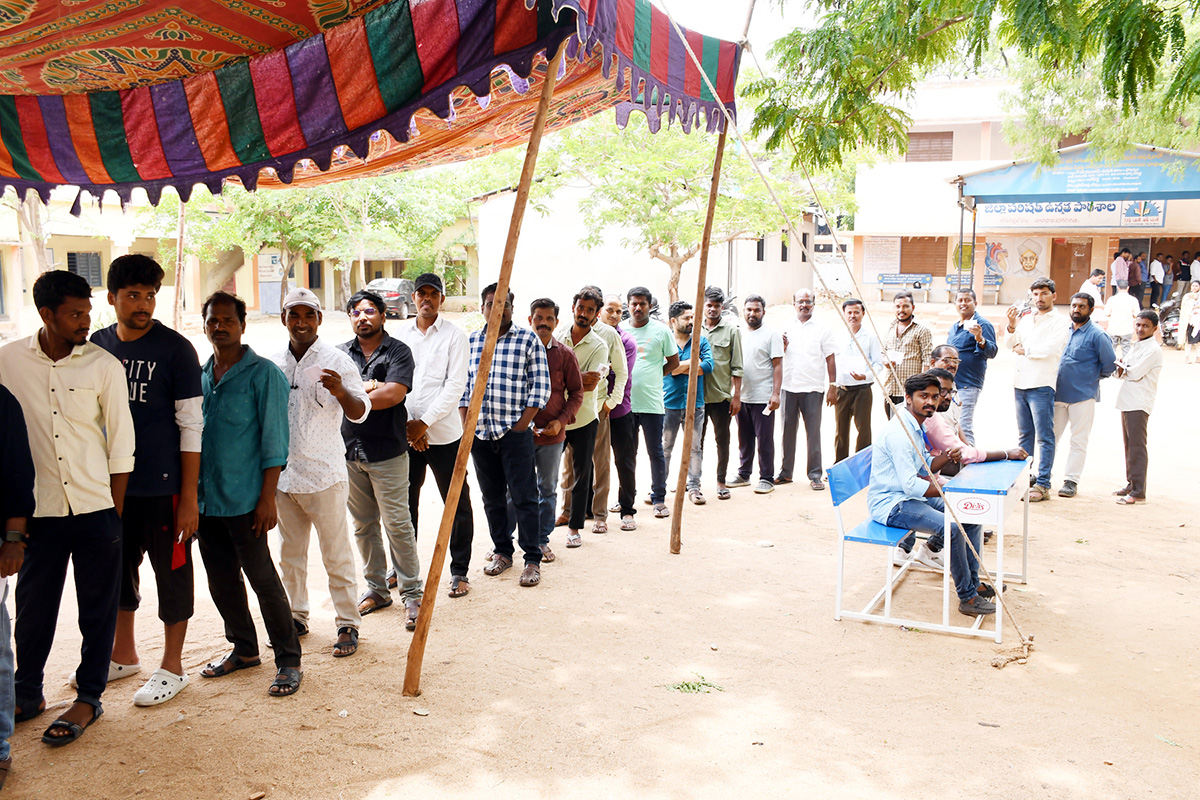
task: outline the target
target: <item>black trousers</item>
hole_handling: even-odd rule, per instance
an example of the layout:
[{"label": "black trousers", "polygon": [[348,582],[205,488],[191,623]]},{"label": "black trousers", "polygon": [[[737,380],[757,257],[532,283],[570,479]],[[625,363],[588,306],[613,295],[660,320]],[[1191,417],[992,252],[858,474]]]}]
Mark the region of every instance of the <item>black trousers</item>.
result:
[{"label": "black trousers", "polygon": [[835,405],[836,432],[835,437],[835,462],[840,462],[849,455],[850,425],[852,421],[857,431],[856,453],[871,445],[871,415],[873,400],[871,383],[838,387],[838,396]]},{"label": "black trousers", "polygon": [[892,419],[893,413],[893,403],[896,408],[903,408],[905,405],[905,398],[902,396],[889,396],[892,402],[891,404],[885,404],[885,414],[888,420]]},{"label": "black trousers", "polygon": [[703,435],[707,436],[707,428],[710,420],[713,424],[717,453],[717,480],[719,484],[725,484],[727,475],[730,452],[730,425],[731,421],[730,400],[705,404],[705,414],[703,428]]},{"label": "black trousers", "polygon": [[631,412],[619,417],[610,417],[610,437],[618,483],[618,500],[621,516],[635,515],[637,511],[634,505],[636,496],[636,461],[638,445],[637,438],[638,433],[634,416]]},{"label": "black trousers", "polygon": [[1135,298],[1138,302],[1139,308],[1144,308],[1145,304],[1144,300],[1146,287],[1144,283],[1140,283],[1135,285],[1130,285],[1129,290],[1129,294]]},{"label": "black trousers", "polygon": [[1160,303],[1163,287],[1163,283],[1152,282],[1150,288],[1150,294],[1149,303],[1151,307]]},{"label": "black trousers", "polygon": [[768,404],[742,403],[737,416],[738,424],[740,467],[738,471],[739,477],[750,478],[757,444],[759,467],[759,478],[768,482],[774,482],[774,431],[775,413],[763,414]]},{"label": "black trousers", "polygon": [[199,549],[205,566],[211,596],[224,622],[226,639],[232,644],[234,656],[244,659],[257,657],[260,651],[255,624],[250,612],[243,573],[256,595],[266,630],[275,654],[276,669],[299,668],[301,661],[301,650],[288,598],[269,551],[267,535],[256,535],[252,527],[252,513],[231,517],[201,515],[198,529]]},{"label": "black trousers", "polygon": [[784,391],[782,404],[783,418],[783,436],[782,445],[783,451],[779,479],[793,479],[796,454],[796,443],[799,424],[802,418],[804,424],[807,448],[806,473],[809,480],[820,480],[822,476],[822,459],[820,433],[824,392],[802,392],[796,393]]},{"label": "black trousers", "polygon": [[568,488],[571,493],[571,504],[568,527],[573,530],[580,530],[591,507],[589,497],[594,471],[593,458],[599,421],[594,419],[591,423],[565,432],[565,453],[569,451],[572,461],[575,483]]},{"label": "black trousers", "polygon": [[99,708],[107,680],[119,603],[122,559],[122,523],[115,509],[61,517],[32,517],[28,522],[29,538],[15,589],[16,613],[14,636],[16,645],[15,702],[23,711],[39,706],[44,698],[44,668],[52,646],[69,562],[73,564],[82,646],[77,671],[77,700]]},{"label": "black trousers", "polygon": [[501,438],[492,440],[476,437],[471,452],[495,554],[513,558],[514,547],[509,530],[509,499],[511,498],[517,520],[517,540],[524,554],[524,564],[541,564],[538,498],[535,464],[535,448],[532,431],[527,428],[523,431],[509,430]]},{"label": "black trousers", "polygon": [[[410,512],[414,531],[418,532],[418,508],[421,489],[425,480],[427,466],[432,471],[441,496],[445,501],[451,481],[460,441],[430,446],[423,452],[409,448],[409,494]],[[473,543],[473,515],[468,484],[464,481],[455,513],[449,546],[451,561],[451,576],[467,576]]]}]

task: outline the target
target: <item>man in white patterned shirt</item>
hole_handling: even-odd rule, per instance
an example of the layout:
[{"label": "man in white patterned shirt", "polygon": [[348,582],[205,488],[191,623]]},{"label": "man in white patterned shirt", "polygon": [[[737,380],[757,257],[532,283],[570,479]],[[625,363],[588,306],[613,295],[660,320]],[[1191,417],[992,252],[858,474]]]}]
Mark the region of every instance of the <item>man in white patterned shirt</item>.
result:
[{"label": "man in white patterned shirt", "polygon": [[280,475],[277,492],[278,522],[281,538],[281,570],[297,631],[302,636],[308,632],[307,560],[311,529],[315,526],[335,613],[338,636],[332,655],[340,658],[356,653],[361,619],[356,600],[357,584],[346,514],[348,503],[348,475],[341,429],[343,414],[350,423],[363,423],[371,409],[371,402],[363,386],[359,370],[347,354],[317,338],[322,316],[320,301],[311,290],[296,287],[285,297],[281,319],[289,334],[289,346],[273,357],[291,386],[288,407],[290,443],[287,468]]},{"label": "man in white patterned shirt", "polygon": [[[475,428],[472,454],[494,550],[485,574],[494,577],[512,567],[514,548],[508,528],[508,500],[510,496],[516,513],[518,541],[523,551],[525,565],[520,580],[521,586],[536,586],[540,581],[541,552],[538,525],[538,493],[534,463],[535,447],[530,424],[540,408],[545,406],[550,394],[550,380],[544,345],[533,331],[512,325],[513,295],[508,292],[479,417]],[[460,401],[460,412],[464,421],[478,372],[487,331],[487,326],[471,335],[467,385]],[[491,316],[497,285],[492,283],[481,292],[482,310],[485,320]]]}]

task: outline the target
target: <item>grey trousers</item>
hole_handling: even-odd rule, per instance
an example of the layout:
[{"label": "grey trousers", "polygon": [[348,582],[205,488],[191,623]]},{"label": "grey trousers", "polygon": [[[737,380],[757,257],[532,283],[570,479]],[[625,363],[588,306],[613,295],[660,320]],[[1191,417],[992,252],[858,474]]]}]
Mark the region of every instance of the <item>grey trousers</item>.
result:
[{"label": "grey trousers", "polygon": [[[703,445],[703,428],[705,417],[704,406],[696,407],[693,423],[693,434],[690,455],[682,455],[680,468],[687,467],[687,490],[699,490],[702,471]],[[683,427],[686,421],[686,409],[666,409],[664,418],[663,437],[664,456],[669,472],[672,452],[677,439],[681,437]],[[675,486],[673,481],[668,485]]]},{"label": "grey trousers", "polygon": [[1149,413],[1143,411],[1121,411],[1123,437],[1126,459],[1127,487],[1131,496],[1142,499],[1146,498],[1146,476],[1148,464],[1147,431]]},{"label": "grey trousers", "polygon": [[778,475],[778,479],[793,479],[796,456],[796,443],[800,419],[803,418],[807,444],[807,456],[806,473],[809,480],[822,480],[822,458],[820,434],[824,394],[820,392],[806,392],[796,393],[784,391],[782,395],[783,429],[782,447],[783,451],[781,467]]},{"label": "grey trousers", "polygon": [[397,588],[402,601],[419,600],[423,591],[415,531],[410,515],[409,496],[409,455],[405,453],[391,459],[374,463],[347,461],[349,480],[348,506],[354,523],[355,540],[363,562],[364,579],[368,589],[384,597],[389,596],[386,577],[389,551],[397,577]]},{"label": "grey trousers", "polygon": [[347,519],[347,482],[339,482],[333,486],[315,493],[291,493],[276,491],[278,527],[281,538],[280,554],[282,579],[290,601],[293,618],[307,625],[310,612],[307,583],[308,553],[312,530],[315,526],[322,559],[328,578],[329,593],[335,613],[337,627],[359,628],[361,621],[356,599],[357,587]]}]

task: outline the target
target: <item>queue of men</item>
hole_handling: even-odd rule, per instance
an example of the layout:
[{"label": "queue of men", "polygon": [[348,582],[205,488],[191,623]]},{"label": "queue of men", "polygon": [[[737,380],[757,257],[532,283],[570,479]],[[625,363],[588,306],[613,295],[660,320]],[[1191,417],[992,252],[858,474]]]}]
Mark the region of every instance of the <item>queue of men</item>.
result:
[{"label": "queue of men", "polygon": [[[416,547],[419,496],[429,470],[445,500],[462,435],[473,435],[472,458],[491,544],[483,574],[499,577],[521,557],[520,586],[538,586],[556,525],[567,527],[566,548],[579,548],[588,519],[594,534],[607,533],[607,513],[619,514],[621,531],[637,529],[636,452],[644,442],[652,469],[645,505],[665,519],[668,469],[687,416],[689,369],[698,360],[691,452],[679,454],[689,501],[700,506],[705,430],[713,425],[718,501],[749,485],[762,495],[794,480],[800,422],[805,432],[805,476],[814,492],[825,489],[820,431],[824,405],[836,414],[835,459],[847,457],[853,425],[856,452],[875,443],[870,512],[880,522],[931,534],[925,542],[901,541],[894,558],[944,570],[942,515],[934,482],[971,462],[1038,455],[1029,499],[1046,500],[1056,443],[1071,428],[1063,498],[1077,493],[1101,378],[1118,376],[1128,484],[1115,494],[1123,505],[1146,502],[1146,426],[1161,369],[1154,312],[1139,312],[1131,344],[1118,362],[1110,338],[1090,320],[1096,297],[1086,291],[1073,296],[1069,321],[1054,308],[1054,282],[1035,281],[1031,313],[1010,308],[1005,342],[1018,356],[1015,387],[1020,447],[990,451],[977,448],[972,420],[998,340],[970,289],[959,291],[948,342],[935,347],[908,291],[894,296],[895,319],[881,341],[865,325],[861,300],[841,304],[849,330],[835,329],[814,318],[814,293],[804,288],[794,294],[795,319],[776,331],[764,323],[766,301],[756,294],[744,300],[744,328],[726,313],[724,292],[710,286],[700,313],[685,301],[671,304],[666,325],[651,313],[655,298],[640,285],[619,298],[587,285],[574,296],[568,314],[549,297],[530,302],[527,327],[515,322],[515,297],[489,285],[480,296],[485,319],[500,302],[498,338],[475,428],[464,429],[488,330],[467,334],[440,313],[446,293],[437,274],[415,279],[417,314],[392,336],[385,329],[385,302],[371,291],[358,291],[346,305],[355,338],[335,345],[319,336],[325,309],[310,289],[292,289],[281,304],[289,345],[267,358],[244,345],[247,305],[231,293],[215,292],[201,306],[211,352],[203,365],[189,341],[152,318],[164,271],[150,258],[131,254],[112,261],[106,288],[118,321],[89,337],[92,292],[85,279],[63,270],[42,274],[32,292],[43,326],[36,335],[0,348],[0,431],[5,475],[0,580],[16,573],[15,678],[5,613],[0,610],[0,682],[14,680],[13,706],[0,709],[0,737],[44,712],[44,667],[52,646],[68,559],[74,562],[83,648],[72,682],[78,697],[42,735],[52,747],[71,743],[100,716],[105,685],[142,671],[134,634],[142,557],[151,562],[164,634],[163,658],[133,699],[140,707],[166,703],[189,685],[181,654],[194,604],[191,540],[195,537],[231,650],[198,673],[210,681],[262,664],[245,585],[256,593],[276,667],[268,696],[291,696],[302,684],[300,638],[309,634],[308,551],[314,529],[335,615],[333,658],[355,655],[363,617],[402,602],[406,629],[414,630],[424,586]],[[994,589],[978,581],[979,529],[951,530],[949,562],[964,615],[994,614]],[[474,521],[472,496],[464,484],[451,530],[449,597],[468,595]],[[880,438],[871,435],[872,383],[884,379],[891,420]],[[282,547],[278,565],[271,559],[266,533],[278,526]],[[783,409],[782,458],[775,469],[775,414]],[[739,452],[730,477],[730,443],[735,419]],[[363,564],[361,595],[350,542]],[[694,325],[702,325],[697,352],[691,352]],[[608,506],[615,471],[616,503]]]}]

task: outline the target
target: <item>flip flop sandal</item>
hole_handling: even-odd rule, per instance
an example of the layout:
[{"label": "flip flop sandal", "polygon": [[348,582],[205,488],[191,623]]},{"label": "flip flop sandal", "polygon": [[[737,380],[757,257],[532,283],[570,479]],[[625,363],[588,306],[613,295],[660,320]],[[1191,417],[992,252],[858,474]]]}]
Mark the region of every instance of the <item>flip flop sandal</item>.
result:
[{"label": "flip flop sandal", "polygon": [[635,519],[632,515],[627,515],[622,518],[620,529],[623,531],[633,531],[637,529],[637,525]]},{"label": "flip flop sandal", "polygon": [[268,690],[268,695],[272,697],[284,697],[297,693],[302,677],[302,672],[296,668],[287,667],[281,668]]},{"label": "flip flop sandal", "polygon": [[526,587],[536,586],[540,581],[540,570],[537,564],[526,564],[521,575],[519,582],[521,586]]},{"label": "flip flop sandal", "polygon": [[142,707],[147,707],[165,703],[173,698],[189,684],[188,675],[177,675],[167,670],[160,668],[154,671],[149,679],[134,695],[133,701],[135,706]]},{"label": "flip flop sandal", "polygon": [[542,554],[542,563],[551,563],[556,561],[556,556],[548,545],[543,545],[539,547]]},{"label": "flip flop sandal", "polygon": [[[200,673],[201,677],[208,678],[219,678],[240,670],[260,666],[262,660],[257,657],[245,660],[241,659],[233,652],[219,661],[208,664]],[[233,665],[227,667],[227,663]]]},{"label": "flip flop sandal", "polygon": [[450,584],[450,589],[448,593],[449,597],[454,598],[462,597],[466,595],[470,592],[470,585],[468,579],[464,576],[452,576]]},{"label": "flip flop sandal", "polygon": [[[82,725],[64,720],[60,718],[51,723],[42,736],[43,743],[55,747],[60,747],[72,743],[81,737],[84,731],[104,713],[102,709],[94,707],[92,718]],[[57,729],[66,730],[68,735],[60,736],[51,736],[50,732]]]},{"label": "flip flop sandal", "polygon": [[593,525],[591,531],[596,534],[605,534],[609,531],[605,520],[596,520]]},{"label": "flip flop sandal", "polygon": [[621,512],[621,507],[619,502],[613,504],[613,505],[609,507],[609,512],[615,514]]},{"label": "flip flop sandal", "polygon": [[670,511],[665,504],[659,504],[654,507],[654,516],[657,518],[666,518],[670,516]]},{"label": "flip flop sandal", "polygon": [[1122,505],[1137,505],[1146,503],[1146,499],[1136,497],[1131,494],[1117,498],[1116,503]]},{"label": "flip flop sandal", "polygon": [[729,488],[719,488],[717,491],[717,496],[718,500],[726,500],[730,499],[731,495]]},{"label": "flip flop sandal", "polygon": [[700,490],[690,490],[688,493],[688,497],[691,502],[696,505],[702,505],[706,504],[706,499]]},{"label": "flip flop sandal", "polygon": [[338,636],[345,634],[349,634],[350,640],[343,642],[339,641],[334,644],[332,651],[332,655],[339,658],[348,657],[354,655],[358,650],[359,633],[357,629],[349,626],[344,626],[338,629]]},{"label": "flip flop sandal", "polygon": [[579,534],[572,533],[567,536],[566,543],[566,547],[571,548],[579,548],[582,544],[582,540]]},{"label": "flip flop sandal", "polygon": [[358,609],[361,616],[365,616],[376,611],[392,606],[394,602],[391,597],[385,597],[372,590],[368,590],[359,598],[358,605]]},{"label": "flip flop sandal", "polygon": [[406,616],[405,628],[409,631],[414,631],[417,625],[417,621],[421,605],[419,600],[411,600],[405,602]]},{"label": "flip flop sandal", "polygon": [[484,574],[490,576],[498,576],[513,566],[512,559],[499,554],[494,554],[489,565],[483,569]]}]

